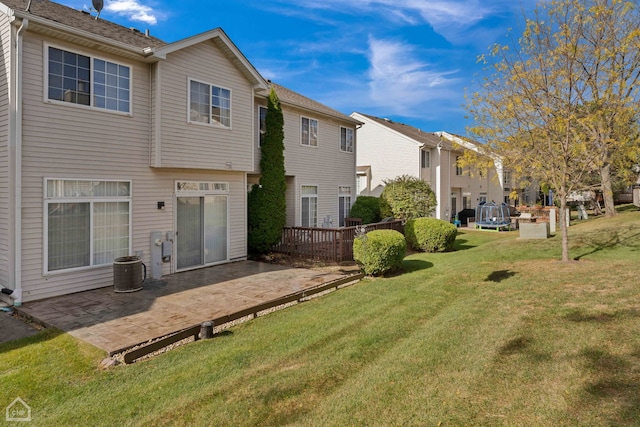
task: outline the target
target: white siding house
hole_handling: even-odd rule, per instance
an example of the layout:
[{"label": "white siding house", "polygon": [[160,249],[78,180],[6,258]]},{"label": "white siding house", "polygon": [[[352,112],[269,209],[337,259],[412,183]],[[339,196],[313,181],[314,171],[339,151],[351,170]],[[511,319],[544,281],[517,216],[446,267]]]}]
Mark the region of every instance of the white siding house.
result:
[{"label": "white siding house", "polygon": [[417,128],[387,119],[355,112],[350,115],[364,124],[357,131],[358,146],[357,155],[357,167],[362,181],[358,183],[359,195],[379,196],[384,188],[384,181],[404,175],[420,178],[427,182],[435,193],[438,205],[435,214],[436,218],[450,220],[463,209],[474,208],[482,201],[503,202],[509,195],[498,176],[499,165],[485,175],[458,166],[457,159],[465,148],[446,133],[425,132]]},{"label": "white siding house", "polygon": [[[113,259],[137,254],[148,267],[148,276],[155,277],[247,258],[247,200],[248,174],[255,176],[257,147],[258,102],[263,104],[269,85],[220,28],[169,44],[147,35],[50,1],[4,0],[0,2],[1,69],[0,74],[0,287],[13,291],[10,298],[0,293],[1,299],[18,303],[113,285]],[[337,215],[338,186],[355,186],[355,155],[325,151],[325,144],[339,145],[339,125],[355,127],[353,119],[290,108],[287,134],[301,132],[295,127],[300,115],[319,117],[318,146],[312,155],[298,155],[293,147],[287,164],[295,193],[291,195],[292,219],[300,209],[304,185],[317,185],[318,215]],[[329,181],[318,171],[330,168],[336,171]]]}]

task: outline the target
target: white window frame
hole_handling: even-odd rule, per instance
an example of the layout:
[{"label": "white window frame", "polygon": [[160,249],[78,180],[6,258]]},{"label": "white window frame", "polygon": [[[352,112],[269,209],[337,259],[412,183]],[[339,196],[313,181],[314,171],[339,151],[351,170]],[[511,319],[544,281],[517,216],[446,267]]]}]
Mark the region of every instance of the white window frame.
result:
[{"label": "white window frame", "polygon": [[[112,265],[112,261],[101,264],[94,264],[94,254],[95,250],[94,245],[94,203],[109,203],[124,202],[128,203],[128,242],[127,255],[132,254],[132,212],[133,184],[131,180],[71,178],[43,178],[43,195],[44,199],[43,208],[43,228],[44,232],[43,239],[43,275],[51,275],[98,268]],[[49,205],[58,203],[90,203],[89,216],[90,225],[89,238],[89,265],[76,267],[53,270],[49,271]],[[121,196],[77,195],[79,196],[50,196],[48,193],[48,183],[51,181],[76,181],[86,183],[105,183],[109,182],[126,183],[129,185],[129,194]]]},{"label": "white window frame", "polygon": [[[305,227],[312,228],[318,227],[318,197],[319,189],[318,185],[310,184],[304,184],[300,186],[300,221],[301,227]],[[315,224],[303,224],[303,219],[304,199],[315,199]],[[311,187],[315,188],[315,194],[304,194],[303,189],[306,187]]]},{"label": "white window frame", "polygon": [[[300,121],[300,132],[301,138],[300,142],[302,146],[313,147],[317,147],[318,143],[319,123],[317,119],[309,118],[311,117],[301,116]],[[305,144],[305,139],[304,122],[306,119],[308,122],[308,131],[306,139],[307,141]],[[315,137],[312,141],[311,134],[312,136],[312,124],[315,123]]]},{"label": "white window frame", "polygon": [[[232,126],[233,96],[232,89],[198,79],[188,77],[187,86],[187,121],[189,124],[204,125],[222,129],[231,130]],[[192,118],[191,100],[192,94],[191,87],[193,82],[198,84],[208,86],[208,105],[207,110],[208,112],[207,121],[196,120]],[[213,87],[224,91],[228,91],[229,96],[228,101],[228,125],[220,121],[215,120],[212,112],[213,106]]]},{"label": "white window frame", "polygon": [[[44,60],[44,79],[43,92],[44,101],[48,103],[75,107],[76,108],[87,108],[117,114],[129,116],[133,116],[133,106],[132,102],[133,96],[133,67],[129,64],[119,62],[93,55],[89,53],[77,50],[71,50],[54,44],[44,43],[44,50],[43,54]],[[50,61],[49,54],[50,48],[56,49],[73,54],[88,57],[90,62],[89,77],[89,104],[79,103],[61,100],[53,98],[49,98],[50,80]],[[128,111],[122,111],[118,109],[96,106],[96,86],[103,83],[96,83],[95,76],[97,72],[95,64],[96,61],[101,61],[121,67],[125,67],[129,70],[128,81],[128,99],[126,99],[128,106]],[[117,97],[116,103],[121,99]],[[114,90],[118,91],[118,87]],[[126,100],[123,97],[122,101]]]},{"label": "white window frame", "polygon": [[354,129],[342,126],[340,128],[340,152],[352,153],[354,152],[355,138],[355,133]]},{"label": "white window frame", "polygon": [[197,181],[180,181],[176,180],[174,187],[176,195],[184,196],[195,195],[218,195],[229,194],[229,182]]},{"label": "white window frame", "polygon": [[[338,217],[339,227],[345,226],[345,220],[349,215],[353,200],[352,186],[338,186]],[[341,199],[346,199],[343,205],[344,211],[340,213],[340,203]]]},{"label": "white window frame", "polygon": [[421,168],[424,169],[430,168],[430,151],[428,150],[423,150],[425,149],[421,150]]}]

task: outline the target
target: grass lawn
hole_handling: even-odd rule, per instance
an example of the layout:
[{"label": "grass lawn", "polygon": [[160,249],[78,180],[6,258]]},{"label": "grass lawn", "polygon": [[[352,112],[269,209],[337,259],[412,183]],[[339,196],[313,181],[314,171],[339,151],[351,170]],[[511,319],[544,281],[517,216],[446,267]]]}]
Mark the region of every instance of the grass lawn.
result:
[{"label": "grass lawn", "polygon": [[113,425],[310,426],[450,426],[454,425],[493,426],[605,426],[640,425],[640,211],[630,209],[613,219],[595,218],[571,226],[571,255],[577,261],[560,263],[560,235],[548,240],[519,240],[517,232],[496,233],[462,229],[457,239],[457,251],[443,254],[414,254],[405,259],[405,273],[387,278],[366,279],[354,286],[238,326],[213,339],[187,345],[152,359],[99,372],[97,366],[104,353],[67,335],[50,329],[28,339],[0,345],[0,410],[19,395],[31,406],[33,421],[28,425],[65,426]]}]

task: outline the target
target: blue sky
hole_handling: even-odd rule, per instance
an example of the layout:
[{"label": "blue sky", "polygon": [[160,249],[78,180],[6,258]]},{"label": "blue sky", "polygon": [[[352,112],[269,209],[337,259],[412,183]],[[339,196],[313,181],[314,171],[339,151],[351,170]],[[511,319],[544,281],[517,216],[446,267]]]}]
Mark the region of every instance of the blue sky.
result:
[{"label": "blue sky", "polygon": [[[143,31],[149,29],[151,34],[167,42],[173,42],[218,27],[222,28],[264,77],[325,104],[345,114],[355,111],[387,118],[429,131],[444,131],[464,135],[469,124],[464,107],[466,93],[472,92],[483,68],[475,62],[478,55],[485,53],[493,43],[507,43],[506,35],[510,27],[516,36],[521,33],[524,12],[531,12],[536,0],[228,0],[105,0],[101,18]],[[77,9],[90,9],[92,0],[56,0]]]}]

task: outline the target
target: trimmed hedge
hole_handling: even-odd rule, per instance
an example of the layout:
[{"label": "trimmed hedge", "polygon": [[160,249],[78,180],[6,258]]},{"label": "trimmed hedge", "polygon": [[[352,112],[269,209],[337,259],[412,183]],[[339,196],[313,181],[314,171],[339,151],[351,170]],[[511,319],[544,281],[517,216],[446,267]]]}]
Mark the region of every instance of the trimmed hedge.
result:
[{"label": "trimmed hedge", "polygon": [[358,196],[356,200],[351,208],[349,216],[356,218],[361,218],[364,224],[375,223],[381,221],[380,206],[380,200],[378,197],[366,196]]},{"label": "trimmed hedge", "polygon": [[452,224],[446,221],[434,218],[419,218],[407,221],[404,229],[407,242],[413,249],[426,252],[443,252],[452,250],[457,234],[457,228]]},{"label": "trimmed hedge", "polygon": [[355,238],[353,248],[355,261],[362,266],[363,272],[368,275],[379,276],[400,268],[406,253],[407,242],[401,232],[393,230],[374,230],[361,237]]}]

